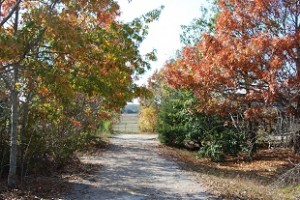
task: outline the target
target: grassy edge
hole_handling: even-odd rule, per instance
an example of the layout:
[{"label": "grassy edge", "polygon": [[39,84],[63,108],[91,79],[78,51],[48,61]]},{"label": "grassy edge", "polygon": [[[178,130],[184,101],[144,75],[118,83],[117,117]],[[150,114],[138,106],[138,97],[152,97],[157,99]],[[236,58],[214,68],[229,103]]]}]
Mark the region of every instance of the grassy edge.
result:
[{"label": "grassy edge", "polygon": [[160,145],[160,154],[176,162],[184,169],[190,172],[208,186],[208,192],[221,197],[224,199],[239,199],[252,200],[256,199],[273,200],[288,200],[295,199],[299,198],[300,190],[300,186],[283,186],[279,187],[271,183],[273,182],[268,183],[258,180],[249,179],[245,176],[241,176],[238,170],[232,173],[229,178],[226,174],[214,170],[210,165],[205,167],[197,165],[197,161],[195,153],[180,149],[169,147],[164,145]]}]

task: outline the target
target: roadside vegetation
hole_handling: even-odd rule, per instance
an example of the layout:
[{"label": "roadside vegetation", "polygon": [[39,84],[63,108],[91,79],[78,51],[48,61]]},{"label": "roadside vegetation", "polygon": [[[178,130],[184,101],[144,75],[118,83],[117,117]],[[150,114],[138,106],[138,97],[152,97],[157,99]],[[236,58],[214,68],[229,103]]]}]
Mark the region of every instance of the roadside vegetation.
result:
[{"label": "roadside vegetation", "polygon": [[[143,132],[158,132],[160,141],[171,147],[164,150],[166,155],[181,161],[186,168],[198,172],[201,177],[225,198],[252,199],[300,199],[300,84],[300,22],[299,1],[279,0],[212,0],[208,6],[203,9],[203,17],[194,20],[190,25],[184,26],[181,38],[184,47],[178,51],[176,56],[168,61],[163,68],[152,76],[147,89],[134,84],[134,79],[150,68],[150,62],[156,59],[154,51],[142,56],[139,51],[139,46],[148,34],[148,24],[158,19],[163,6],[127,23],[117,21],[120,10],[115,0],[99,1],[18,1],[6,0],[0,2],[0,188],[1,198],[14,198],[14,191],[21,191],[20,196],[27,196],[21,188],[28,187],[29,198],[34,198],[30,191],[42,190],[40,176],[53,175],[66,169],[78,151],[103,146],[103,138],[112,131],[112,125],[127,101],[139,96],[143,96],[140,114],[139,127]],[[82,167],[79,162],[77,170]],[[84,165],[82,169],[90,169]],[[30,188],[34,182],[34,190]]]},{"label": "roadside vegetation", "polygon": [[145,55],[141,55],[138,49],[140,44],[145,38],[148,32],[148,24],[158,19],[162,7],[154,10],[127,23],[119,21],[120,10],[117,2],[112,0],[104,1],[92,1],[88,0],[78,1],[16,1],[6,0],[0,2],[0,144],[0,194],[8,188],[13,189],[27,188],[30,179],[40,176],[48,176],[60,172],[75,159],[74,154],[79,151],[87,149],[94,145],[102,144],[105,136],[111,132],[114,121],[119,115],[126,102],[144,93],[144,88],[136,85],[133,81],[139,75],[143,74],[150,66],[149,62],[156,59],[154,52],[150,52]]},{"label": "roadside vegetation", "polygon": [[164,146],[160,150],[164,156],[178,163],[182,168],[191,172],[204,184],[211,189],[208,191],[225,199],[231,199],[254,200],[258,199],[271,200],[291,200],[300,198],[299,181],[297,177],[299,173],[299,168],[297,167],[298,172],[293,172],[287,177],[286,175],[289,170],[295,170],[295,163],[300,163],[300,158],[294,155],[292,151],[288,148],[266,149],[261,149],[253,156],[253,160],[250,162],[246,160],[241,156],[235,158],[228,156],[224,162],[213,162],[209,159],[203,158],[197,158],[197,152],[178,148]]},{"label": "roadside vegetation", "polygon": [[300,80],[299,43],[299,2],[274,0],[262,1],[219,0],[211,2],[209,6],[203,9],[204,15],[187,26],[183,26],[181,37],[184,46],[173,59],[169,60],[161,70],[154,74],[149,82],[149,88],[153,94],[153,98],[147,98],[146,102],[152,101],[157,113],[157,124],[156,128],[161,142],[169,146],[190,151],[172,149],[170,155],[180,160],[189,162],[188,166],[200,173],[208,183],[230,199],[234,198],[251,199],[299,199],[299,166],[300,142],[299,138],[300,104],[299,84]]}]

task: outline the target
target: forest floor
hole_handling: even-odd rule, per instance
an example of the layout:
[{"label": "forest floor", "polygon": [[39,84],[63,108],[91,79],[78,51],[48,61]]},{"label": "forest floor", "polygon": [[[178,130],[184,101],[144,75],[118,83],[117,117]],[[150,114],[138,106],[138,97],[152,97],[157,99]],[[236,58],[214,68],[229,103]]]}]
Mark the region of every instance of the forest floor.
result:
[{"label": "forest floor", "polygon": [[[250,163],[239,158],[228,158],[224,163],[214,163],[207,159],[196,159],[196,153],[164,146],[159,143],[155,135],[137,134],[122,134],[113,136],[104,148],[94,148],[87,152],[78,154],[80,159],[61,172],[51,177],[37,177],[27,178],[23,187],[12,191],[4,187],[4,179],[0,184],[0,200],[27,199],[59,199],[70,200],[101,199],[126,199],[130,200],[155,199],[265,199],[299,199],[300,187],[281,185],[280,178],[284,172],[293,167],[294,163],[300,163],[300,158],[295,156],[287,149],[267,149],[259,151]],[[294,176],[299,176],[299,173]]]}]

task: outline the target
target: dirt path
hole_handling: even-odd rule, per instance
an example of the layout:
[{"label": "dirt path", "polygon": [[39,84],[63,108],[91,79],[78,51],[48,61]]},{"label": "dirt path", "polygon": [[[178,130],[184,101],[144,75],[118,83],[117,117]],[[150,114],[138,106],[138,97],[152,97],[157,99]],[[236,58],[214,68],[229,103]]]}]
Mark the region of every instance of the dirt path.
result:
[{"label": "dirt path", "polygon": [[159,144],[155,135],[135,135],[122,134],[113,137],[111,140],[111,147],[99,157],[92,156],[86,157],[82,157],[82,162],[104,165],[93,177],[70,180],[73,186],[73,193],[65,197],[66,200],[105,199],[135,200],[154,199],[217,199],[205,192],[205,187],[193,178],[191,174],[179,168],[177,164],[160,156],[157,147]]}]

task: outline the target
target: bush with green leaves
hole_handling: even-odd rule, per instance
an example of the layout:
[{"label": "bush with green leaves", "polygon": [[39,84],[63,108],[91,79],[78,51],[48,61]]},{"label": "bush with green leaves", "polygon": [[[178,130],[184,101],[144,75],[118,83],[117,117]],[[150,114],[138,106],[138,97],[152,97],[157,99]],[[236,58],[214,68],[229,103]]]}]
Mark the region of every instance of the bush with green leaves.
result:
[{"label": "bush with green leaves", "polygon": [[189,128],[191,127],[190,123],[193,122],[191,118],[193,115],[189,109],[194,99],[192,94],[188,92],[180,91],[171,91],[169,96],[165,97],[162,101],[159,109],[157,127],[160,141],[167,144],[172,145],[183,145],[186,138],[189,133]]},{"label": "bush with green leaves", "polygon": [[245,151],[247,146],[246,145],[245,140],[246,142],[245,135],[245,134],[237,132],[232,128],[223,128],[223,130],[217,130],[219,131],[213,130],[212,132],[208,133],[207,132],[207,137],[205,138],[203,142],[203,146],[199,149],[198,156],[201,157],[207,157],[211,159],[213,161],[218,161],[216,162],[222,161],[224,160],[226,155],[237,156],[241,151]]},{"label": "bush with green leaves", "polygon": [[227,118],[215,115],[208,115],[197,111],[196,109],[197,103],[201,103],[196,100],[192,93],[188,91],[169,89],[169,95],[164,97],[161,102],[158,115],[158,132],[160,141],[164,144],[184,147],[186,143],[192,142],[192,144],[195,144],[200,147],[199,152],[199,157],[208,157],[215,161],[222,161],[226,155],[236,156],[244,149],[246,141],[245,134],[238,131],[232,126],[226,123]]}]

